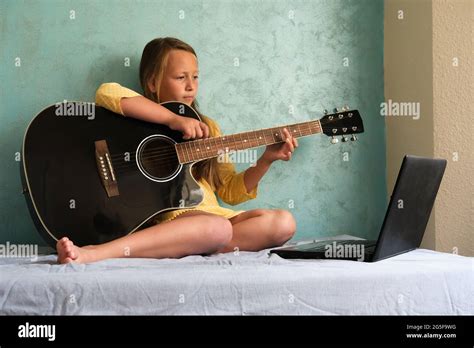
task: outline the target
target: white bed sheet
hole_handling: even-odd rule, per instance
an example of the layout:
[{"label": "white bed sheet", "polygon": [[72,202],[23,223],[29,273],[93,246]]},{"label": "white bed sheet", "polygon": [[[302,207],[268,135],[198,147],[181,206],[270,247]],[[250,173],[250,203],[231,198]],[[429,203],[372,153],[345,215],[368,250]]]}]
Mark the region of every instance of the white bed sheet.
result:
[{"label": "white bed sheet", "polygon": [[269,256],[268,251],[231,253],[208,256],[191,256],[180,259],[112,259],[86,265],[73,264],[57,265],[55,255],[40,256],[35,262],[28,259],[0,258],[0,314],[7,315],[17,314],[60,315],[91,314],[144,315],[164,314],[275,315],[289,314],[330,315],[473,315],[473,258],[419,249],[374,263],[334,260],[285,260],[276,255]]}]

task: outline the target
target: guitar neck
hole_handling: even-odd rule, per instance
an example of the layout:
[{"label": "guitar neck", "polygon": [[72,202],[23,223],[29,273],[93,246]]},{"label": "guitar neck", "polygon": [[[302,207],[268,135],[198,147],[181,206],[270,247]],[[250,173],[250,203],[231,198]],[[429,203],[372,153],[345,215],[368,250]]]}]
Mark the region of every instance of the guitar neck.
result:
[{"label": "guitar neck", "polygon": [[233,151],[242,150],[279,143],[284,141],[284,136],[283,129],[286,128],[293,137],[297,138],[311,135],[321,133],[321,124],[319,120],[305,122],[246,132],[203,139],[194,140],[176,144],[176,148],[180,164],[200,161],[206,159],[217,157],[225,152],[229,152]]}]

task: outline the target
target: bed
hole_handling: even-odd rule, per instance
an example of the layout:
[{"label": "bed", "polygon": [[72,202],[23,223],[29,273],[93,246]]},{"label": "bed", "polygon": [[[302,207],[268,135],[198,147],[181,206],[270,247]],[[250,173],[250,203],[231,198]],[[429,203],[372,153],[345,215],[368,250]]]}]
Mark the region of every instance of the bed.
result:
[{"label": "bed", "polygon": [[374,263],[333,260],[285,260],[274,254],[270,256],[268,251],[229,253],[207,256],[190,256],[179,259],[112,259],[90,264],[56,264],[56,255],[41,255],[35,260],[24,258],[0,258],[0,314],[5,315],[340,315],[473,315],[473,258],[427,250],[419,249]]}]

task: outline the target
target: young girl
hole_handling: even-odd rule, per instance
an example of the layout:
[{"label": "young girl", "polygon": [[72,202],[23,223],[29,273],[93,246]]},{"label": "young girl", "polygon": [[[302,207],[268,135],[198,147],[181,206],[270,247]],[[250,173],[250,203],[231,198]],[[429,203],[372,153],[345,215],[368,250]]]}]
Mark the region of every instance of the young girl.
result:
[{"label": "young girl", "polygon": [[[193,174],[205,194],[203,201],[196,207],[158,214],[152,226],[104,244],[77,247],[66,236],[57,242],[58,263],[88,263],[109,258],[128,257],[161,258],[177,258],[194,254],[209,254],[237,250],[254,251],[282,245],[292,237],[296,229],[296,223],[290,212],[283,210],[257,209],[246,211],[236,211],[219,206],[215,193],[228,204],[235,205],[256,197],[258,183],[274,161],[279,160],[288,161],[298,143],[285,128],[286,142],[267,146],[265,151],[255,165],[240,173],[236,173],[234,165],[230,163],[219,163],[216,157],[196,163],[193,167]],[[183,139],[190,139],[220,136],[221,132],[217,124],[209,118],[199,113],[196,97],[198,90],[198,68],[197,55],[191,46],[177,39],[168,37],[155,39],[148,43],[144,49],[140,65],[140,80],[144,96],[115,83],[102,84],[96,94],[96,104],[124,116],[167,125],[171,129],[183,132]],[[179,101],[187,104],[197,111],[203,122],[175,114],[159,104],[166,101]]]}]

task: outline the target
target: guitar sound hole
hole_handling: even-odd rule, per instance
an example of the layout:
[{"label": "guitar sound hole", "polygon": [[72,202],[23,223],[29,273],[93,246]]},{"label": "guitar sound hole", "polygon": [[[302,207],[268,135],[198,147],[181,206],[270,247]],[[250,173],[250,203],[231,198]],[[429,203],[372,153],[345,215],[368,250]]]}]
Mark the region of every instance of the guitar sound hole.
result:
[{"label": "guitar sound hole", "polygon": [[155,135],[148,137],[141,142],[138,148],[137,164],[143,174],[151,180],[160,182],[164,181],[168,181],[174,178],[180,171],[182,167],[178,160],[175,147],[175,141],[168,137],[163,135]]}]

